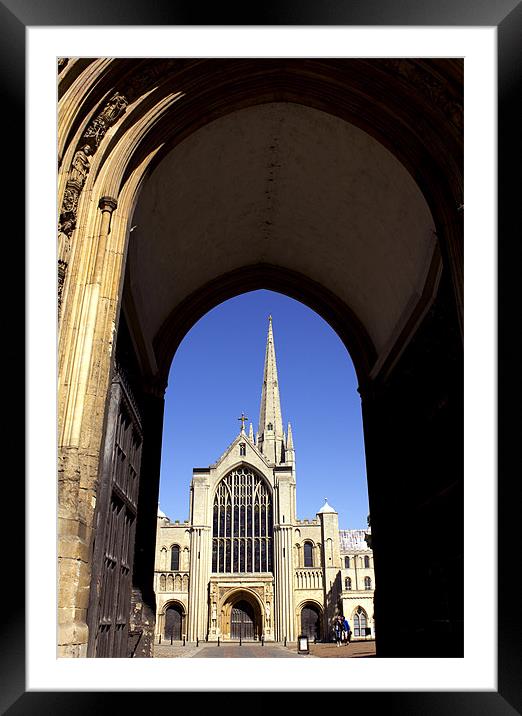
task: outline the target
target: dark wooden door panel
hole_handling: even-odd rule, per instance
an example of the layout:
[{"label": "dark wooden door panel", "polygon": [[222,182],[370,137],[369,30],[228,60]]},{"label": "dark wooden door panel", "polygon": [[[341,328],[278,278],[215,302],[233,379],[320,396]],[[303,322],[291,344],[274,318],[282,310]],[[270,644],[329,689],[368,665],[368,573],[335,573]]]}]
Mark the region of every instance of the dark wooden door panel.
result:
[{"label": "dark wooden door panel", "polygon": [[232,608],[231,623],[231,639],[236,640],[242,639],[251,640],[257,637],[255,625],[254,613],[251,605],[245,601],[240,601]]},{"label": "dark wooden door panel", "polygon": [[142,443],[142,427],[133,397],[120,372],[116,373],[111,385],[111,394],[105,441],[98,505],[97,528],[93,565],[94,598],[91,597],[88,620],[90,633],[89,646],[89,656],[102,657],[126,657],[131,593],[132,568]]},{"label": "dark wooden door panel", "polygon": [[301,614],[301,634],[310,638],[308,639],[320,638],[320,619],[318,611],[312,607],[303,607]]}]

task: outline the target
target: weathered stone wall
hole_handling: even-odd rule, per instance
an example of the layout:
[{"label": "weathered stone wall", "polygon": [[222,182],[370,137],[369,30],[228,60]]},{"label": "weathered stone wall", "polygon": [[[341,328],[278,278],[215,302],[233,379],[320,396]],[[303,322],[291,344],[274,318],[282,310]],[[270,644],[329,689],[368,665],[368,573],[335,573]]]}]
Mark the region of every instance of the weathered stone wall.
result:
[{"label": "weathered stone wall", "polygon": [[129,655],[132,658],[148,658],[153,656],[154,635],[155,627],[155,615],[148,605],[144,603],[140,591],[136,589],[132,589],[130,618],[128,639]]}]

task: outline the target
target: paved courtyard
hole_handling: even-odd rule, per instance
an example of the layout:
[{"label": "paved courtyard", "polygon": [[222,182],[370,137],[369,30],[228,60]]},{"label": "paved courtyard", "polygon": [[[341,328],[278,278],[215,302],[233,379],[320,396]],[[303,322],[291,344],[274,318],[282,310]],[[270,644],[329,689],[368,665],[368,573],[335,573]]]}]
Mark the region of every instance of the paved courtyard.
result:
[{"label": "paved courtyard", "polygon": [[259,642],[227,643],[219,644],[202,642],[197,645],[193,643],[188,643],[184,646],[179,642],[172,644],[154,644],[154,658],[366,658],[375,656],[375,641],[360,641],[338,647],[335,643],[310,644],[310,654],[297,654],[297,643],[287,643],[286,647],[282,644],[267,644],[263,645]]}]

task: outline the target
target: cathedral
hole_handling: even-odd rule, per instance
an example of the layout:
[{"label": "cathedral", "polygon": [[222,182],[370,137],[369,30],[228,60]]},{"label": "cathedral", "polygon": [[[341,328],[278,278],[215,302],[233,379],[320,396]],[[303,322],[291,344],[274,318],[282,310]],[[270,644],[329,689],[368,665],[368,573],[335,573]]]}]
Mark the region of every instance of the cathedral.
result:
[{"label": "cathedral", "polygon": [[244,426],[247,419],[242,413],[240,432],[219,459],[208,467],[194,468],[191,484],[189,520],[172,522],[158,507],[154,589],[156,594],[156,640],[223,641],[238,640],[295,641],[300,634],[316,640],[331,640],[333,618],[340,613],[348,618],[354,639],[374,638],[373,607],[374,582],[373,555],[369,545],[368,530],[339,530],[338,514],[326,499],[313,520],[298,520],[296,512],[296,459],[291,424],[284,430],[280,399],[272,321],[269,317],[258,429],[255,438],[252,422],[247,433]]}]

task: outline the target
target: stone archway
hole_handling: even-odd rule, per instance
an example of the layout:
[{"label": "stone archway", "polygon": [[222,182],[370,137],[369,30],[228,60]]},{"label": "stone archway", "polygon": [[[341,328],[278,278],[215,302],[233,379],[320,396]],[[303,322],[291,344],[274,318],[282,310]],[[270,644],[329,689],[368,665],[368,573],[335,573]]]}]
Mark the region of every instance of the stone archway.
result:
[{"label": "stone archway", "polygon": [[[68,586],[59,592],[60,655],[86,656],[88,639],[104,621],[97,595],[105,583],[102,565],[108,515],[120,505],[111,492],[114,425],[123,403],[142,449],[138,500],[128,499],[125,516],[133,562],[122,552],[116,561],[128,606],[133,588],[132,618],[117,625],[123,655],[127,630],[154,621],[153,563],[165,379],[177,344],[202,314],[223,300],[255,287],[276,289],[306,303],[330,323],[352,355],[360,383],[377,588],[375,614],[381,655],[398,656],[403,643],[414,655],[460,655],[462,648],[462,413],[462,196],[462,63],[457,60],[190,60],[116,60],[70,61],[60,75],[59,146],[60,255],[59,260],[60,312],[58,390],[60,489],[59,493],[60,577]],[[238,182],[217,182],[210,192],[201,192],[203,158],[238,126],[251,133],[270,114],[268,141],[251,144],[253,173]],[[412,555],[422,608],[414,616],[417,640],[400,640],[390,626],[398,607],[393,568],[393,542],[387,538],[401,520],[415,536]],[[171,224],[151,223],[146,191],[174,185],[153,178],[153,174],[187,169],[187,188],[200,189],[186,202],[179,191],[173,197],[186,214],[180,238],[173,237]],[[452,531],[453,559],[441,562],[436,535],[441,521]],[[339,162],[334,147],[350,149],[353,138],[359,148],[368,147],[367,161]],[[401,475],[401,508],[392,521],[387,507],[395,498],[389,470]],[[269,104],[289,104],[299,141],[283,129],[286,115]],[[198,195],[231,210],[230,217],[197,206]],[[198,260],[195,237],[207,235],[210,250]],[[294,197],[305,192],[309,214],[295,212]],[[328,189],[328,201],[321,201],[310,177]],[[133,221],[135,209],[150,232],[146,237]],[[370,194],[384,175],[391,190]],[[311,172],[297,172],[301,160],[316,162]],[[290,253],[280,251],[290,234],[296,245]],[[240,162],[249,156],[228,150],[220,168],[235,154]],[[335,192],[351,198],[336,211]],[[213,259],[215,252],[231,257],[227,266]],[[399,208],[389,226],[386,207]],[[204,215],[220,220],[197,228]],[[169,280],[157,277],[158,259]],[[356,181],[365,172],[377,181]],[[347,208],[359,207],[348,222]],[[439,625],[451,623],[450,637]],[[219,202],[221,187],[230,190]],[[355,177],[344,171],[358,166]]]},{"label": "stone archway", "polygon": [[163,616],[164,622],[162,632],[165,639],[171,639],[175,641],[180,641],[185,633],[184,620],[185,622],[185,612],[183,607],[180,603],[174,602],[169,602],[165,607]]},{"label": "stone archway", "polygon": [[221,609],[221,637],[227,641],[251,640],[258,641],[264,633],[264,616],[258,598],[248,590],[240,589],[233,591],[226,596]]},{"label": "stone archway", "polygon": [[164,641],[170,641],[172,636],[172,641],[181,640],[186,634],[186,625],[187,611],[185,606],[182,602],[175,600],[168,600],[164,605],[158,616],[158,620],[155,626],[155,632],[156,638],[160,638]]},{"label": "stone archway", "polygon": [[323,611],[317,603],[311,601],[307,601],[301,605],[298,614],[299,625],[300,629],[298,633],[301,635],[307,636],[311,641],[321,641],[323,638],[323,629],[322,625],[323,619]]}]

